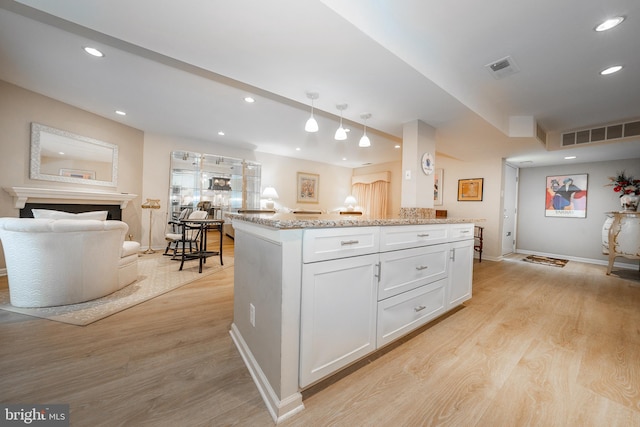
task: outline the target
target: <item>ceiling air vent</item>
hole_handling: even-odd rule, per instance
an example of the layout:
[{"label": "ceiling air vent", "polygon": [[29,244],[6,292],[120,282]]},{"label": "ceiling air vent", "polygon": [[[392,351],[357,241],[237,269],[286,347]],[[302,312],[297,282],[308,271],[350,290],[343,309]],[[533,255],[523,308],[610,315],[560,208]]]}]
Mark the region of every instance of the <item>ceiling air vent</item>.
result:
[{"label": "ceiling air vent", "polygon": [[640,136],[640,121],[635,121],[626,123],[604,126],[583,130],[563,133],[561,137],[561,146],[568,146],[580,144],[600,142],[630,137]]},{"label": "ceiling air vent", "polygon": [[520,71],[519,67],[515,63],[513,59],[509,56],[502,58],[484,66],[487,69],[495,79],[500,79]]}]

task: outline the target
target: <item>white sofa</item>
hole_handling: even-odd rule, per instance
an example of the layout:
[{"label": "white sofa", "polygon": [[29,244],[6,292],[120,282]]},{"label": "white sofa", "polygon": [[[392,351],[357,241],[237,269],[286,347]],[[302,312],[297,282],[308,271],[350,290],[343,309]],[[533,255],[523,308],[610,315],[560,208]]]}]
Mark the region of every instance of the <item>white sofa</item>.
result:
[{"label": "white sofa", "polygon": [[7,270],[11,305],[19,307],[42,307],[73,304],[98,298],[119,290],[137,279],[139,242],[125,241],[129,226],[122,221],[86,219],[0,218],[0,238],[3,247]]}]

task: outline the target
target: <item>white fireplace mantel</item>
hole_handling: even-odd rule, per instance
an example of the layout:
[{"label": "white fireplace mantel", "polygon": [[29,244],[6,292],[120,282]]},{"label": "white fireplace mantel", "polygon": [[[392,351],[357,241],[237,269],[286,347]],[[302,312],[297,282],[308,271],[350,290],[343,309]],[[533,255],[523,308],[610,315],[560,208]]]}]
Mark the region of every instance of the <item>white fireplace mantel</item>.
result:
[{"label": "white fireplace mantel", "polygon": [[4,190],[14,197],[15,208],[20,209],[24,208],[28,199],[35,199],[44,200],[48,199],[61,200],[79,200],[97,202],[119,202],[121,209],[126,208],[128,202],[137,197],[137,194],[110,192],[90,191],[83,190],[51,188],[4,187]]}]

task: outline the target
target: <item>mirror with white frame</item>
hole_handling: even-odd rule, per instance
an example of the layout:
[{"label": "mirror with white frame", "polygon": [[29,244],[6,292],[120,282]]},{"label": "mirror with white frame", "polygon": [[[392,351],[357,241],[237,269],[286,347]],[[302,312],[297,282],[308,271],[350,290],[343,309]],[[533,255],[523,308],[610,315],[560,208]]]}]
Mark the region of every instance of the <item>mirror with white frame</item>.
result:
[{"label": "mirror with white frame", "polygon": [[117,186],[118,154],[118,146],[116,145],[36,123],[32,123],[31,138],[30,178],[33,179],[101,186]]}]

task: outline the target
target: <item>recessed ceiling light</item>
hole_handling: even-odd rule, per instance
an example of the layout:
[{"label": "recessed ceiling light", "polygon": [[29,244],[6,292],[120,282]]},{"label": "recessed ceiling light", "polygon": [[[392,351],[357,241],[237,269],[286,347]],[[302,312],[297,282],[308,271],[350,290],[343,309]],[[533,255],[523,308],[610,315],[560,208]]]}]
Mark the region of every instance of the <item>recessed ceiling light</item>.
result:
[{"label": "recessed ceiling light", "polygon": [[397,144],[393,147],[397,149],[401,148],[401,145],[400,144]]},{"label": "recessed ceiling light", "polygon": [[611,66],[600,72],[601,75],[609,75],[617,72],[621,70],[624,67],[621,65],[617,65],[615,66]]},{"label": "recessed ceiling light", "polygon": [[99,50],[95,48],[91,47],[83,47],[83,50],[87,53],[93,56],[98,57],[104,57],[105,55]]},{"label": "recessed ceiling light", "polygon": [[295,151],[296,150],[297,151],[301,151],[301,148],[300,147],[296,147]]},{"label": "recessed ceiling light", "polygon": [[115,112],[117,115],[126,116],[126,112],[125,112],[121,110],[116,110]]},{"label": "recessed ceiling light", "polygon": [[342,160],[345,161],[348,159],[345,157],[343,157]]},{"label": "recessed ceiling light", "polygon": [[575,159],[578,157],[576,156],[565,156],[564,159],[566,160],[570,160]]},{"label": "recessed ceiling light", "polygon": [[255,101],[255,99],[251,97],[248,96],[243,99],[248,103],[254,103]]},{"label": "recessed ceiling light", "polygon": [[600,24],[596,27],[595,26],[595,31],[600,32],[605,31],[611,29],[615,27],[624,21],[625,18],[623,16],[620,16],[612,18],[606,20]]},{"label": "recessed ceiling light", "polygon": [[219,131],[218,134],[220,136],[224,136],[225,134],[225,132],[221,131]]},{"label": "recessed ceiling light", "polygon": [[65,155],[65,153],[61,151],[57,154],[61,155]]}]

